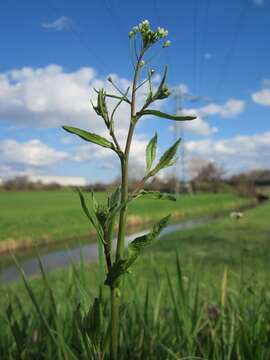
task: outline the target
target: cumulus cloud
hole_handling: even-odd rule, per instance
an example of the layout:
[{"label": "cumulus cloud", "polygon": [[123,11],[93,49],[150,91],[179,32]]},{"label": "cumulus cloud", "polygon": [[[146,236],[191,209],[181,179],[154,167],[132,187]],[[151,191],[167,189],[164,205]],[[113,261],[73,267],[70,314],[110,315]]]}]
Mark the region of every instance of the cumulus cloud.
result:
[{"label": "cumulus cloud", "polygon": [[[119,159],[113,151],[109,151],[108,149],[102,148],[90,143],[83,143],[80,145],[74,146],[72,150],[73,155],[71,160],[79,162],[91,161],[97,164],[101,163],[103,168],[114,169],[120,176],[120,168]],[[130,170],[129,172],[131,177],[136,179],[144,175],[145,167],[145,150],[149,140],[143,135],[135,135],[132,142],[130,153]],[[118,133],[118,141],[121,147],[124,148],[126,135],[124,130],[120,130]]]},{"label": "cumulus cloud", "polygon": [[[59,127],[64,124],[68,124],[80,127],[92,129],[92,131],[104,131],[104,125],[101,119],[97,117],[90,103],[90,99],[96,99],[96,94],[92,88],[97,88],[104,87],[107,92],[116,93],[109,82],[98,77],[94,69],[90,67],[81,68],[73,72],[65,72],[61,66],[55,65],[50,65],[46,67],[35,69],[26,67],[21,69],[16,69],[0,74],[0,119],[5,120],[15,126],[44,128],[48,127]],[[231,99],[223,105],[218,105],[213,103],[195,110],[198,119],[192,123],[186,125],[187,129],[198,134],[206,135],[217,130],[209,126],[204,117],[209,115],[217,115],[223,117],[232,117],[238,115],[244,108],[244,102],[240,100]],[[129,111],[127,103],[123,105],[117,115],[116,127],[120,129],[126,129],[128,125],[128,120],[126,115]],[[120,88],[124,90],[130,85],[130,80],[122,78],[115,74],[111,74],[113,81],[117,83]],[[143,85],[138,93],[138,107],[142,106],[145,96],[146,89]],[[182,91],[187,92],[189,88],[182,83],[179,87]],[[159,82],[159,76],[154,77],[154,86]],[[110,110],[114,102],[112,99],[109,104]],[[155,103],[159,107],[161,103]]]},{"label": "cumulus cloud", "polygon": [[[194,108],[184,109],[183,112],[186,115],[194,115],[198,117],[195,120],[186,122],[180,125],[184,127],[184,129],[193,134],[205,136],[214,133],[218,132],[218,128],[215,126],[211,126],[205,117],[217,115],[223,118],[231,118],[235,117],[241,113],[244,109],[245,104],[243,100],[231,99],[224,104],[220,105],[213,103],[207,105],[196,109]],[[172,129],[172,127],[169,128]]]},{"label": "cumulus cloud", "polygon": [[202,116],[211,115],[217,115],[224,118],[230,118],[234,117],[238,115],[242,112],[244,111],[245,103],[243,100],[231,99],[229,99],[226,103],[222,105],[217,105],[219,104],[212,103],[200,108],[199,111]]},{"label": "cumulus cloud", "polygon": [[[107,92],[116,93],[111,84],[107,81],[98,77],[94,69],[89,67],[83,68],[73,72],[65,72],[62,67],[55,65],[50,65],[46,67],[37,69],[29,68],[15,69],[5,73],[0,74],[0,119],[5,120],[16,126],[27,127],[52,128],[67,124],[91,129],[94,131],[104,131],[104,125],[102,119],[98,117],[91,106],[90,99],[95,100],[97,95],[93,89],[103,87]],[[117,115],[116,127],[125,128],[128,126],[128,119],[127,114],[129,113],[128,104],[123,103]],[[129,79],[121,78],[115,74],[110,74],[111,78],[116,82],[121,89],[126,90],[130,83]],[[143,105],[145,88],[143,85],[138,92],[138,106]],[[112,99],[109,103],[109,111],[116,102]]]},{"label": "cumulus cloud", "polygon": [[261,105],[266,106],[270,106],[270,88],[265,88],[261,90],[253,93],[251,96],[253,101],[258,104]]},{"label": "cumulus cloud", "polygon": [[62,16],[53,21],[48,23],[42,23],[41,25],[43,28],[56,30],[59,31],[66,30],[70,28],[72,24],[72,23],[71,19],[65,16]]},{"label": "cumulus cloud", "polygon": [[198,117],[194,120],[185,122],[181,124],[184,128],[186,130],[196,135],[206,136],[212,133],[216,133],[218,131],[217,127],[211,127],[209,123],[204,119],[201,113],[200,109],[184,109],[183,113],[186,115],[194,115]]},{"label": "cumulus cloud", "polygon": [[0,156],[1,166],[9,166],[12,164],[28,166],[33,167],[43,167],[68,159],[68,154],[64,152],[56,150],[43,143],[39,140],[35,139],[25,142],[20,143],[12,139],[0,140]]},{"label": "cumulus cloud", "polygon": [[187,141],[184,145],[189,158],[195,157],[199,157],[209,161],[213,161],[223,165],[231,173],[247,170],[270,167],[270,132],[261,133],[252,135],[238,136],[232,138],[215,140],[211,139],[207,139],[195,141]]}]

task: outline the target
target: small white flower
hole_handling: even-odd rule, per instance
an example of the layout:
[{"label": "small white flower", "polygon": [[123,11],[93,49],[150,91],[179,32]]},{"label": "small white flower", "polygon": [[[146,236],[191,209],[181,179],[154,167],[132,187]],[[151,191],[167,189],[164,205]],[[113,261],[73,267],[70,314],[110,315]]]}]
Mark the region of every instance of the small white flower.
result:
[{"label": "small white flower", "polygon": [[230,215],[231,218],[239,220],[237,219],[240,219],[242,216],[243,218],[243,213],[239,212],[231,212]]},{"label": "small white flower", "polygon": [[142,23],[143,26],[148,27],[150,26],[150,24],[148,20],[144,20]]},{"label": "small white flower", "polygon": [[167,36],[168,35],[168,31],[163,28],[158,27],[157,29],[157,33],[160,38],[163,38]]},{"label": "small white flower", "polygon": [[132,29],[133,33],[135,34],[139,31],[139,27],[138,26],[134,26]]},{"label": "small white flower", "polygon": [[134,34],[133,31],[130,31],[129,34],[129,38],[132,38]]}]

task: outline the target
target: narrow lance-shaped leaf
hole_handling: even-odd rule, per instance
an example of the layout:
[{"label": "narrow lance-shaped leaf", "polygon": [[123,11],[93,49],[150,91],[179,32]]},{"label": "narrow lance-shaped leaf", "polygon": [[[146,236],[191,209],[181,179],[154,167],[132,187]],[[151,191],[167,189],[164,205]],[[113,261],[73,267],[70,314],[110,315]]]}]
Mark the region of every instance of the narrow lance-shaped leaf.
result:
[{"label": "narrow lance-shaped leaf", "polygon": [[110,197],[108,199],[108,206],[110,209],[111,210],[118,206],[120,202],[121,188],[121,186],[118,186],[112,193]]},{"label": "narrow lance-shaped leaf", "polygon": [[170,96],[170,91],[168,87],[165,83],[167,74],[167,67],[166,65],[163,77],[159,85],[158,89],[153,98],[153,100],[161,100],[166,98]]},{"label": "narrow lance-shaped leaf", "polygon": [[172,201],[176,201],[176,199],[173,195],[166,193],[162,193],[158,191],[154,191],[140,190],[137,194],[133,196],[133,199],[137,199],[141,197],[151,199],[168,200]]},{"label": "narrow lance-shaped leaf", "polygon": [[101,341],[102,341],[103,325],[103,315],[101,302],[99,298],[95,298],[94,301],[93,305],[89,310],[88,314],[86,316],[83,320],[83,324],[85,329],[96,349],[99,349]]},{"label": "narrow lance-shaped leaf", "polygon": [[151,109],[147,109],[142,111],[138,114],[138,116],[149,115],[155,116],[171,120],[178,121],[190,121],[196,119],[196,116],[190,116],[174,115],[168,114],[157,110]]},{"label": "narrow lance-shaped leaf", "polygon": [[170,215],[162,219],[157,223],[153,227],[152,231],[145,235],[139,237],[134,240],[129,244],[128,249],[128,255],[127,259],[121,259],[115,262],[112,267],[110,271],[108,272],[107,277],[105,281],[105,285],[114,286],[119,277],[125,273],[126,273],[129,268],[143,251],[145,247],[151,243],[154,239],[158,237],[162,230],[166,227],[170,217]]},{"label": "narrow lance-shaped leaf", "polygon": [[111,148],[109,149],[115,150],[113,143],[108,140],[104,138],[99,135],[92,133],[86,131],[75,127],[67,126],[66,125],[62,127],[65,130],[80,137],[86,141],[91,142],[106,148]]},{"label": "narrow lance-shaped leaf", "polygon": [[146,151],[146,167],[147,171],[150,171],[152,165],[154,160],[155,160],[156,155],[157,143],[157,133],[155,133],[154,137],[150,140],[147,146]]},{"label": "narrow lance-shaped leaf", "polygon": [[181,140],[182,139],[178,139],[168,150],[166,150],[164,154],[163,154],[155,168],[149,173],[149,176],[153,176],[157,174],[161,169],[171,166],[174,162],[173,163],[173,159],[177,152],[179,144]]},{"label": "narrow lance-shaped leaf", "polygon": [[97,218],[94,208],[95,205],[87,207],[84,197],[81,191],[78,188],[78,192],[80,199],[82,208],[85,214],[88,218],[96,230],[98,235],[99,240],[103,243],[104,241],[104,237],[103,230]]},{"label": "narrow lance-shaped leaf", "polygon": [[170,218],[170,214],[160,220],[158,223],[154,224],[153,228],[151,232],[145,235],[139,237],[134,240],[129,244],[128,249],[128,267],[132,265],[137,258],[142,252],[146,246],[150,245],[151,242],[160,235],[161,231],[166,227]]},{"label": "narrow lance-shaped leaf", "polygon": [[163,76],[158,88],[157,93],[156,91],[155,97],[159,97],[158,96],[161,92],[166,80],[167,74],[167,66],[165,66],[165,68]]}]

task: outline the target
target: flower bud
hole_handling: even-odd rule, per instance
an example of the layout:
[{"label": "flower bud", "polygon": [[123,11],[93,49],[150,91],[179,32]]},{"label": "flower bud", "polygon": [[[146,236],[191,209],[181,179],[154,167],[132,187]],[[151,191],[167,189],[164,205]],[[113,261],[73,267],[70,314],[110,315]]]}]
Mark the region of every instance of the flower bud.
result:
[{"label": "flower bud", "polygon": [[170,46],[171,45],[171,41],[169,40],[168,40],[164,42],[163,47],[164,48],[166,48]]}]

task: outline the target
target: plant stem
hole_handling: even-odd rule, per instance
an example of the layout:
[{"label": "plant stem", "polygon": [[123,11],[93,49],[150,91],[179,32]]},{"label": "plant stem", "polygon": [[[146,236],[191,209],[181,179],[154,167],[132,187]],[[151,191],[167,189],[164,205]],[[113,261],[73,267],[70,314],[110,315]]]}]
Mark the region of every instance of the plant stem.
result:
[{"label": "plant stem", "polygon": [[111,288],[111,340],[110,359],[113,360],[117,360],[118,348],[118,334],[119,314],[119,305],[117,299],[116,288],[112,287]]},{"label": "plant stem", "polygon": [[[128,195],[128,172],[129,156],[132,139],[135,127],[135,121],[133,120],[136,113],[136,89],[139,73],[141,60],[144,54],[144,51],[141,51],[141,53],[136,64],[132,87],[131,110],[130,114],[131,118],[126,144],[125,150],[124,157],[121,157],[121,204],[127,203]],[[119,323],[119,300],[116,295],[116,289],[113,287],[111,287],[111,360],[117,360],[118,352],[118,345]],[[123,206],[120,212],[119,219],[119,226],[117,243],[116,256],[116,262],[124,257],[124,243],[125,239],[126,219],[126,206]]]},{"label": "plant stem", "polygon": [[[136,88],[139,74],[140,64],[142,58],[144,54],[143,50],[138,59],[136,66],[134,75],[132,88],[131,109],[131,117],[129,129],[126,143],[125,152],[125,157],[121,161],[121,176],[122,180],[121,193],[121,204],[125,203],[128,197],[128,170],[129,156],[132,139],[135,127],[135,122],[133,121],[136,111]],[[124,241],[125,235],[126,213],[126,208],[125,206],[120,210],[119,223],[119,227],[117,245],[116,256],[116,260],[121,259],[124,254]]]}]

